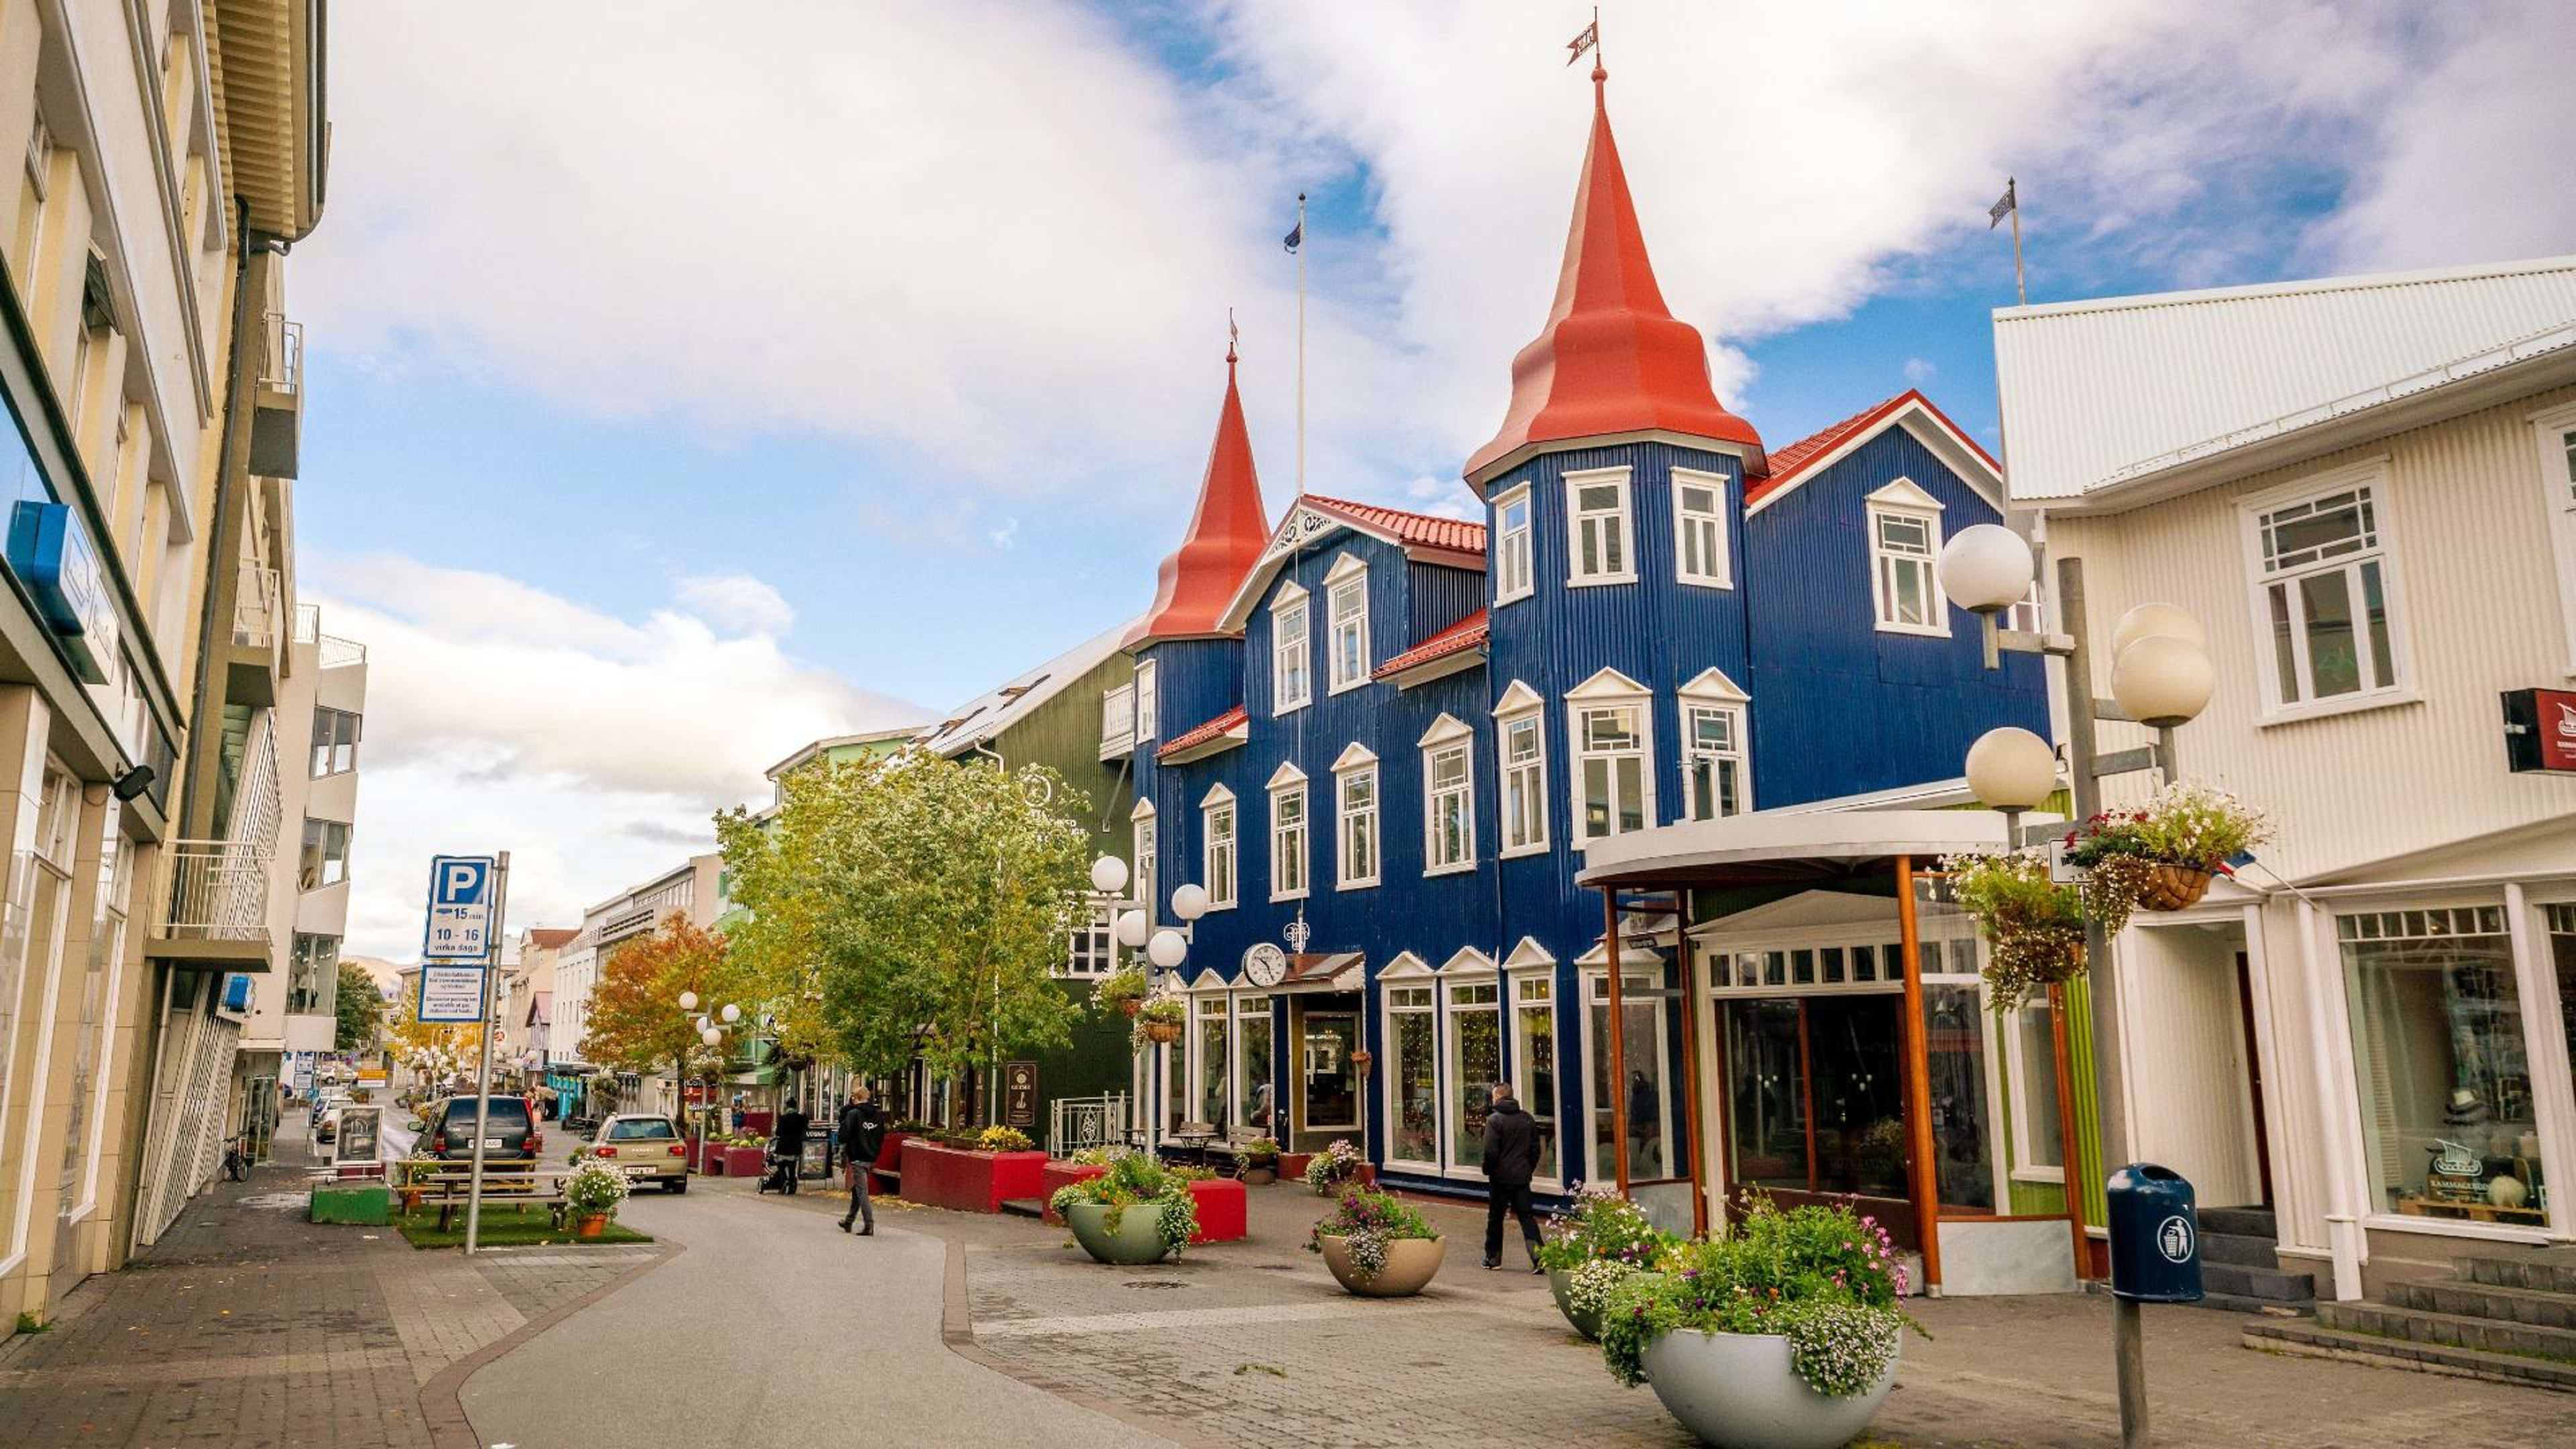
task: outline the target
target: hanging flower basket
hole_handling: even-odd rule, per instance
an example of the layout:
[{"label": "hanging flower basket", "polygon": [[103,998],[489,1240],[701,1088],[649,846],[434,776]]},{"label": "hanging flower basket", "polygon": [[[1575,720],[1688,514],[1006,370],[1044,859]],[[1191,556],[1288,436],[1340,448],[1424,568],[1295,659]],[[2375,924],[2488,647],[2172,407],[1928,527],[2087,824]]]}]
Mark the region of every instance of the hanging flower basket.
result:
[{"label": "hanging flower basket", "polygon": [[1183,1027],[1177,1023],[1150,1021],[1142,1024],[1141,1031],[1148,1040],[1160,1044],[1167,1044],[1179,1041],[1183,1034]]},{"label": "hanging flower basket", "polygon": [[2200,902],[2216,874],[2228,872],[2228,860],[2271,838],[2271,823],[2263,812],[2222,791],[2193,782],[2177,782],[2162,789],[2138,808],[2097,814],[2064,838],[2068,862],[2089,872],[2084,903],[2109,935],[2125,926],[2129,910],[2178,911]]},{"label": "hanging flower basket", "polygon": [[2052,882],[2046,857],[2037,851],[1956,854],[1940,862],[1949,890],[1963,909],[1976,918],[1989,947],[1983,968],[1992,1007],[1999,1012],[2014,1010],[2030,998],[2044,996],[2050,986],[2076,978],[2086,967],[2085,897],[2077,888]]},{"label": "hanging flower basket", "polygon": [[1131,998],[1119,1001],[1117,1005],[1122,1014],[1130,1018],[1136,1016],[1142,1004],[1141,1000]]},{"label": "hanging flower basket", "polygon": [[1179,1000],[1162,996],[1145,1003],[1136,1012],[1132,1035],[1134,1042],[1140,1046],[1174,1043],[1182,1039],[1187,1023],[1187,1011]]},{"label": "hanging flower basket", "polygon": [[2162,912],[2182,910],[2198,903],[2206,894],[2214,880],[2214,871],[2192,867],[2161,864],[2149,867],[2135,903],[2143,909]]}]

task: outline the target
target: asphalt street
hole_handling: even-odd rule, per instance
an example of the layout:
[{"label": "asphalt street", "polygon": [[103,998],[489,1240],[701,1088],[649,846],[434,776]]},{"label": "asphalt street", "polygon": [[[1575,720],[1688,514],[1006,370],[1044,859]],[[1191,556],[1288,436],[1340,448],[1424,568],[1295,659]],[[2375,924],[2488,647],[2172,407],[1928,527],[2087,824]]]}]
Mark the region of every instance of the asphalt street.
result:
[{"label": "asphalt street", "polygon": [[700,1179],[686,1195],[639,1194],[621,1210],[621,1222],[684,1245],[687,1251],[476,1372],[461,1393],[465,1411],[484,1444],[529,1449],[764,1443],[825,1443],[890,1435],[898,1442],[1061,1449],[1129,1449],[1154,1437],[961,1358],[941,1338],[946,1244],[884,1223],[872,1239],[842,1234],[829,1213],[756,1200],[747,1181]]}]

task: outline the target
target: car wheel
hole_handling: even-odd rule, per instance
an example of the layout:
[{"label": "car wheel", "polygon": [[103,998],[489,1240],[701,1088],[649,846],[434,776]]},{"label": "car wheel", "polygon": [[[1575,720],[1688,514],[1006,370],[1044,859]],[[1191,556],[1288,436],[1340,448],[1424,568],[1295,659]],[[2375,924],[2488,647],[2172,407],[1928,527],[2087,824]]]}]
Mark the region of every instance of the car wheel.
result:
[{"label": "car wheel", "polygon": [[683,1194],[688,1190],[688,1180],[684,1177],[674,1179],[669,1183],[668,1190],[672,1195]]}]

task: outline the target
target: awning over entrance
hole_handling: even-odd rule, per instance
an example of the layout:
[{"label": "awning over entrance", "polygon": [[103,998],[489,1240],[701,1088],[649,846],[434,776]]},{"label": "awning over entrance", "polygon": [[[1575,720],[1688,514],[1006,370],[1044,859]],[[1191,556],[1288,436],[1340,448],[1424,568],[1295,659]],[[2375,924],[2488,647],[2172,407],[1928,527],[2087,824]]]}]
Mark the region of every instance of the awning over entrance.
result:
[{"label": "awning over entrance", "polygon": [[2004,817],[1998,812],[1975,810],[1886,810],[1803,814],[1763,813],[1673,824],[1590,842],[1577,884],[1590,888],[1723,887],[1814,884],[1887,876],[1898,857],[1910,857],[1923,867],[1949,852],[2002,848],[2006,835]]},{"label": "awning over entrance", "polygon": [[1326,992],[1355,991],[1363,987],[1365,974],[1365,954],[1356,952],[1295,954],[1287,956],[1288,970],[1280,983],[1271,989],[1273,993]]}]

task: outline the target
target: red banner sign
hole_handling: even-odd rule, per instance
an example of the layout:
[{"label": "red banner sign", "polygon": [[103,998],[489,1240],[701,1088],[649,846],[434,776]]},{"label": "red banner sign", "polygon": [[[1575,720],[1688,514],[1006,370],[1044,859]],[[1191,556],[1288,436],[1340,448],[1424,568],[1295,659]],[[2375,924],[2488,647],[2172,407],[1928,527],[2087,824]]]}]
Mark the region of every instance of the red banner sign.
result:
[{"label": "red banner sign", "polygon": [[2535,688],[2503,694],[2509,765],[2515,772],[2540,771],[2576,773],[2576,692]]}]

